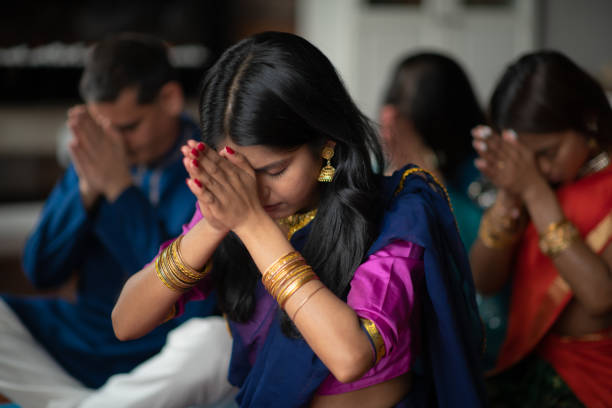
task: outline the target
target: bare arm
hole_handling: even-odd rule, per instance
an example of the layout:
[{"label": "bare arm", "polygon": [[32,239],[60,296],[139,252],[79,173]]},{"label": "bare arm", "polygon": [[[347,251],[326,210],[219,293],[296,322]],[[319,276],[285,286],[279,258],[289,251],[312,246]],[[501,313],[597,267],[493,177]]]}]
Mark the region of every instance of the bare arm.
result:
[{"label": "bare arm", "polygon": [[[565,220],[565,215],[552,188],[537,167],[534,153],[519,143],[517,137],[510,132],[505,132],[502,138],[493,138],[486,140],[486,148],[483,140],[476,139],[474,146],[482,157],[476,163],[480,170],[485,174],[500,188],[519,198],[525,207],[540,236],[545,233],[550,226]],[[566,249],[551,257],[560,275],[566,280],[575,296],[575,300],[583,305],[590,315],[597,317],[612,313],[612,249],[608,248],[600,255],[596,254],[579,236]],[[510,258],[505,258],[501,253],[496,259],[492,249],[485,250],[481,242],[476,242],[471,254],[477,287],[494,291],[502,279],[507,279]],[[496,268],[502,269],[499,280],[491,271]]]},{"label": "bare arm", "polygon": [[[581,303],[592,316],[603,316],[612,312],[612,247],[608,247],[601,255],[596,254],[586,243],[582,238],[578,237],[572,241],[568,247],[557,255],[552,257],[555,267],[571,288],[576,300]],[[544,234],[550,225],[564,220],[565,216],[554,192],[549,185],[544,183],[540,184],[534,183],[533,187],[526,191],[524,195],[526,205],[536,228],[540,235]]]},{"label": "bare arm", "polygon": [[[128,340],[138,338],[148,333],[165,321],[173,306],[182,294],[165,286],[157,275],[153,261],[140,271],[130,277],[126,283],[112,312],[112,322],[116,336],[121,340]],[[195,269],[201,270],[226,234],[226,231],[215,229],[206,220],[202,219],[189,231],[185,235],[181,243],[181,253],[185,262]]]},{"label": "bare arm", "polygon": [[[493,207],[486,212],[481,221],[479,236],[470,249],[470,260],[475,286],[479,292],[486,295],[493,294],[502,289],[511,274],[513,259],[516,249],[517,242],[524,229],[524,219],[525,215],[520,213],[520,203],[510,196],[506,192],[501,190]],[[497,232],[497,236],[485,238],[492,233]],[[493,245],[490,241],[494,242],[498,245]],[[488,225],[483,225],[488,222]]]}]

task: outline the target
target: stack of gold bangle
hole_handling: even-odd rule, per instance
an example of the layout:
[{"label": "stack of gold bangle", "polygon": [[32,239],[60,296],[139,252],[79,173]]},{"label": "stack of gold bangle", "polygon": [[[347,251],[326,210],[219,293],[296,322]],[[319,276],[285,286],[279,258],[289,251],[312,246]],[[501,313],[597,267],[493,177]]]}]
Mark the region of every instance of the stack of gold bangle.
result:
[{"label": "stack of gold bangle", "polygon": [[494,208],[491,208],[482,216],[480,225],[478,235],[481,240],[486,247],[491,248],[503,249],[512,246],[521,236],[523,222],[520,218],[516,219],[504,214],[494,214]]},{"label": "stack of gold bangle", "polygon": [[554,257],[569,247],[574,240],[579,237],[579,233],[575,226],[566,219],[556,223],[551,223],[547,228],[545,232],[540,235],[539,245],[541,252],[550,257]]},{"label": "stack of gold bangle", "polygon": [[264,286],[267,290],[277,301],[279,305],[283,308],[287,300],[300,288],[308,282],[318,278],[310,266],[306,262],[299,252],[293,251],[281,257],[268,267],[264,273],[262,279]]},{"label": "stack of gold bangle", "polygon": [[192,268],[183,262],[180,252],[180,246],[183,236],[181,235],[160,253],[155,260],[155,268],[157,276],[165,286],[172,290],[181,292],[189,289],[195,285],[199,281],[206,276],[210,269],[210,262],[203,271],[199,271]]}]

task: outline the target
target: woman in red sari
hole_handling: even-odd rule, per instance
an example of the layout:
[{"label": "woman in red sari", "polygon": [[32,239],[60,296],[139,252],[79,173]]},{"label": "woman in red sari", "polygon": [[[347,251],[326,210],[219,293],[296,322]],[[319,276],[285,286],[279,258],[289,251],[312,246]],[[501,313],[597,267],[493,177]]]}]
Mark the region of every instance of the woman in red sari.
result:
[{"label": "woman in red sari", "polygon": [[601,87],[587,74],[566,57],[556,52],[539,52],[524,56],[508,68],[494,91],[489,111],[493,132],[476,128],[474,146],[480,156],[475,165],[499,188],[496,203],[483,216],[478,238],[470,253],[476,287],[483,293],[494,294],[511,278],[512,290],[508,332],[488,387],[493,406],[582,406],[603,407],[612,404],[612,229],[612,168],[609,164],[612,135],[612,111]]}]

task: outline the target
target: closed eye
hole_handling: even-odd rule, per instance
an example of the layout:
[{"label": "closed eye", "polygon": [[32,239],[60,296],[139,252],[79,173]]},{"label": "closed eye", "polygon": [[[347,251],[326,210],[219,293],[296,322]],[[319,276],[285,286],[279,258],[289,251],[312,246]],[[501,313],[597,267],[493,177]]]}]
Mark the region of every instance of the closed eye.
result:
[{"label": "closed eye", "polygon": [[278,177],[282,175],[285,172],[286,168],[287,167],[285,167],[280,170],[281,171],[271,172],[272,171],[267,172],[268,175],[272,177]]}]

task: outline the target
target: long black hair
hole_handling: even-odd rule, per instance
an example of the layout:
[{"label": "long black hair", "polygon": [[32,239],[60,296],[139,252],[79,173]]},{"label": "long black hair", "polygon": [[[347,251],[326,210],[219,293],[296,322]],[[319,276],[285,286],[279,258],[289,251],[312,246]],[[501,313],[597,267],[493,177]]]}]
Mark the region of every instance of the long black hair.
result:
[{"label": "long black hair", "polygon": [[[327,139],[336,142],[332,165],[337,169],[332,183],[320,183],[320,203],[307,241],[301,252],[325,285],[338,296],[345,297],[352,277],[377,233],[381,209],[380,178],[372,170],[372,158],[382,165],[383,158],[376,134],[368,120],[354,104],[329,60],[315,47],[304,39],[292,34],[275,32],[265,32],[246,38],[227,50],[205,76],[200,97],[200,117],[203,141],[215,148],[226,136],[240,146],[262,145],[286,149],[307,145],[319,154]],[[234,321],[247,321],[254,311],[254,292],[259,273],[247,251],[236,236],[231,232],[216,250],[213,259],[213,277],[218,293],[221,309]],[[285,314],[283,323],[286,334],[294,333]]]},{"label": "long black hair", "polygon": [[471,129],[485,121],[485,116],[479,104],[467,75],[458,63],[448,56],[433,52],[422,52],[405,57],[395,68],[383,99],[383,104],[395,106],[401,116],[411,121],[425,144],[435,152],[439,160],[439,167],[446,180],[452,179],[456,169],[473,151],[472,144]]},{"label": "long black hair", "polygon": [[490,101],[489,114],[492,125],[498,132],[509,127],[518,132],[543,133],[573,130],[595,138],[603,148],[609,146],[612,139],[612,108],[600,84],[586,72],[564,55],[556,51],[544,50],[524,55],[506,69],[494,90]]}]

